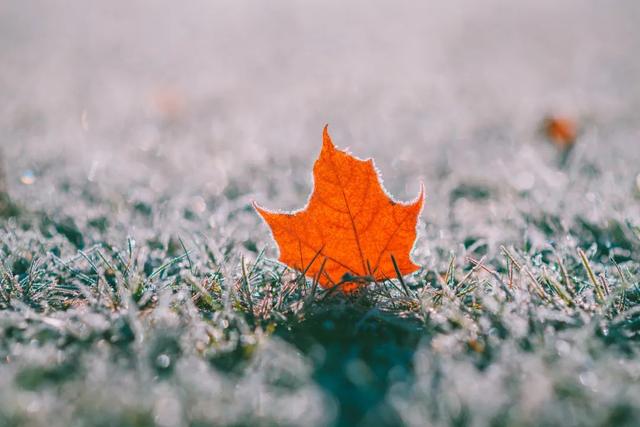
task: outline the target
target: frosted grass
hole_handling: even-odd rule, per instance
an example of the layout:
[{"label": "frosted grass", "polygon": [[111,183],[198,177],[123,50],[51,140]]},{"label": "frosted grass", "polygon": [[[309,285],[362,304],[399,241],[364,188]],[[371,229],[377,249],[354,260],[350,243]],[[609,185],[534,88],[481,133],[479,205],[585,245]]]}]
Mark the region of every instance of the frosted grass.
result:
[{"label": "frosted grass", "polygon": [[[4,152],[10,194],[21,210],[18,217],[0,219],[1,303],[0,320],[0,425],[350,425],[377,422],[389,425],[629,425],[638,417],[638,206],[640,162],[640,62],[634,52],[640,51],[639,8],[635,1],[495,2],[374,2],[298,4],[284,1],[191,2],[186,6],[167,1],[66,2],[65,7],[44,2],[10,2],[0,7],[0,94],[0,149]],[[311,189],[311,166],[321,146],[321,129],[328,122],[335,143],[361,157],[374,157],[390,192],[402,200],[413,198],[422,179],[428,193],[414,257],[426,270],[407,281],[416,298],[408,299],[388,284],[389,295],[372,291],[356,302],[330,299],[304,307],[309,290],[271,260],[277,255],[266,228],[249,206],[253,199],[280,208],[301,208]],[[566,164],[538,130],[545,115],[563,113],[577,119],[581,135]],[[526,271],[512,271],[511,296],[498,279],[480,268],[462,282],[472,268],[471,256],[508,281],[510,264],[502,246],[549,292],[551,302],[539,299]],[[602,274],[612,293],[604,306],[595,302],[594,288],[578,256],[578,246],[586,251],[598,282]],[[572,306],[566,306],[545,276],[565,284],[559,258],[569,272]],[[243,294],[244,274],[251,273],[251,298]],[[451,283],[439,281],[452,264]]]}]

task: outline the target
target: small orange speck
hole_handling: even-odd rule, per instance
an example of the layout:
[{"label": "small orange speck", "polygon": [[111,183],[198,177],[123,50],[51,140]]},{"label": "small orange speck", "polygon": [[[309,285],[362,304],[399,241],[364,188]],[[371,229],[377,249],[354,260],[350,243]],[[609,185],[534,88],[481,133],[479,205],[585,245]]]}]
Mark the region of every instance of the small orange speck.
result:
[{"label": "small orange speck", "polygon": [[152,92],[150,98],[152,109],[163,119],[169,121],[177,121],[183,117],[187,106],[185,96],[178,88],[171,86],[162,86]]},{"label": "small orange speck", "polygon": [[469,348],[477,353],[483,353],[484,351],[484,346],[482,343],[475,339],[471,339],[468,343]]},{"label": "small orange speck", "polygon": [[544,132],[549,140],[560,149],[567,150],[574,145],[577,137],[577,126],[575,121],[569,117],[552,115],[546,118],[544,124]]}]

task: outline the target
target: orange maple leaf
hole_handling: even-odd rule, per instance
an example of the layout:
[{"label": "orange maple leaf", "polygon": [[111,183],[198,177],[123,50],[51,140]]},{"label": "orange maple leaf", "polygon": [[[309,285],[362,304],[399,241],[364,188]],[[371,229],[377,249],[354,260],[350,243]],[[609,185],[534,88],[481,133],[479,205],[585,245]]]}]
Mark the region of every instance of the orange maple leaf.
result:
[{"label": "orange maple leaf", "polygon": [[279,261],[317,280],[325,288],[338,286],[345,291],[351,291],[367,283],[409,274],[420,268],[409,257],[416,238],[417,219],[422,209],[424,194],[423,185],[416,200],[409,203],[401,203],[392,199],[382,187],[372,159],[362,160],[335,148],[325,125],[322,150],[314,165],[313,172],[315,187],[304,209],[290,213],[269,211],[254,203],[254,207],[270,227],[280,250]]}]

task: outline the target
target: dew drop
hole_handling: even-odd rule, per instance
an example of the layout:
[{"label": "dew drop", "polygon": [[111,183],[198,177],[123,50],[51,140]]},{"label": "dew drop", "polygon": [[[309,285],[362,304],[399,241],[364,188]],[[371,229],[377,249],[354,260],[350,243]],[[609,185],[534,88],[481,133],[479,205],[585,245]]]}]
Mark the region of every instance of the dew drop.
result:
[{"label": "dew drop", "polygon": [[36,179],[36,178],[32,170],[28,170],[24,171],[20,178],[20,182],[25,185],[31,185],[35,183]]},{"label": "dew drop", "polygon": [[171,359],[168,355],[164,354],[160,354],[156,359],[156,365],[160,368],[161,368],[165,369],[169,367],[171,363]]}]

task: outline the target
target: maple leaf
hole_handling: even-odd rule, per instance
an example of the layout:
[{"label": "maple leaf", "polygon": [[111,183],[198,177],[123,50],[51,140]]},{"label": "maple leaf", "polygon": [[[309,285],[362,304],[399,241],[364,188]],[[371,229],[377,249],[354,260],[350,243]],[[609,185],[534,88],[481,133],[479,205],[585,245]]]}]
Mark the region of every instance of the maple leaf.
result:
[{"label": "maple leaf", "polygon": [[416,238],[417,220],[423,206],[424,192],[421,184],[420,194],[413,202],[403,203],[393,200],[382,187],[372,159],[361,160],[334,147],[325,125],[322,150],[313,167],[314,188],[305,208],[292,212],[275,212],[264,209],[254,202],[254,207],[270,227],[280,250],[279,261],[317,280],[325,289],[337,286],[348,292],[367,283],[409,274],[420,268],[409,257]]}]

